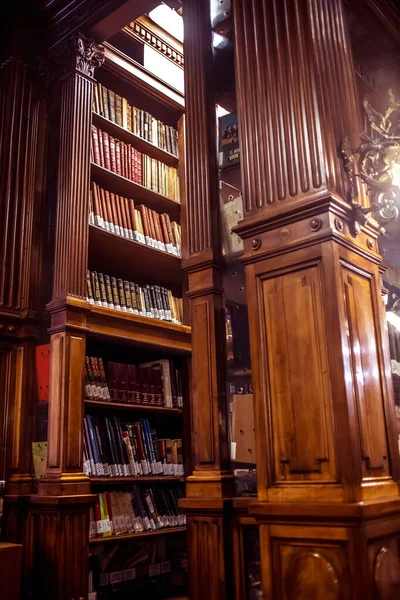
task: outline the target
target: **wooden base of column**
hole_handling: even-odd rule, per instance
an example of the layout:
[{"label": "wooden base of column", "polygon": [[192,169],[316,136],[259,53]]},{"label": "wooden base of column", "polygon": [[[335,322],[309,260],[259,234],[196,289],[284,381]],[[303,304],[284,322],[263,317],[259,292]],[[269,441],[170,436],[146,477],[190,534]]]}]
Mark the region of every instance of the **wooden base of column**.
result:
[{"label": "wooden base of column", "polygon": [[78,496],[33,496],[30,511],[31,529],[34,542],[31,576],[31,595],[42,600],[79,600],[87,597],[88,585],[89,519],[89,509],[95,500],[95,496],[89,494]]},{"label": "wooden base of column", "polygon": [[232,576],[233,560],[230,525],[232,509],[230,500],[207,498],[185,498],[180,503],[181,508],[186,512],[187,520],[188,540],[189,576],[189,596],[191,600],[227,600],[233,598],[233,580]]},{"label": "wooden base of column", "polygon": [[300,504],[286,503],[260,502],[249,505],[249,511],[258,521],[260,528],[260,544],[263,556],[262,573],[264,597],[279,600],[306,598],[311,593],[314,600],[370,600],[374,599],[393,600],[400,598],[400,499],[388,499],[372,503],[327,504],[305,503]]}]

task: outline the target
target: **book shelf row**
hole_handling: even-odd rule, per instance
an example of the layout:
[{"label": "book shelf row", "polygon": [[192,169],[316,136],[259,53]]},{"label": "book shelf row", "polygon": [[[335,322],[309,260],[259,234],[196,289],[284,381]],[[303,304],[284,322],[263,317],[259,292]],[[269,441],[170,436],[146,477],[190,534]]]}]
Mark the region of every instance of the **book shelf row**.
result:
[{"label": "book shelf row", "polygon": [[93,271],[87,271],[87,301],[92,304],[116,310],[174,323],[183,323],[183,299],[174,297],[171,291],[161,286],[148,285],[140,286],[132,282]]},{"label": "book shelf row", "polygon": [[103,117],[149,142],[175,156],[178,156],[177,133],[176,129],[163,123],[159,120],[155,119],[150,113],[130,105],[127,99],[122,97],[118,94],[102,85],[100,83],[96,83],[94,88],[93,111]]},{"label": "book shelf row", "polygon": [[179,224],[171,219],[167,213],[159,213],[147,207],[143,204],[136,206],[133,200],[106,190],[92,181],[91,188],[90,201],[89,224],[94,225],[114,234],[149,246],[180,257],[181,251],[181,229]]},{"label": "book shelf row", "polygon": [[179,180],[177,169],[147,155],[140,152],[130,144],[123,142],[92,125],[91,161],[100,166],[148,189],[178,203],[180,202]]},{"label": "book shelf row", "polygon": [[86,414],[84,421],[84,471],[86,475],[93,477],[114,477],[169,476],[180,477],[184,476],[182,439],[162,438],[158,436],[156,429],[150,427],[148,419],[142,419],[132,422],[127,422],[114,415],[113,417]]},{"label": "book shelf row", "polygon": [[96,502],[90,513],[89,539],[98,538],[107,538],[127,534],[149,532],[170,528],[183,527],[186,523],[186,517],[179,508],[178,503],[184,494],[181,488],[172,488],[160,489],[150,488],[144,489],[133,485],[130,491],[115,491],[103,492],[96,495]]}]

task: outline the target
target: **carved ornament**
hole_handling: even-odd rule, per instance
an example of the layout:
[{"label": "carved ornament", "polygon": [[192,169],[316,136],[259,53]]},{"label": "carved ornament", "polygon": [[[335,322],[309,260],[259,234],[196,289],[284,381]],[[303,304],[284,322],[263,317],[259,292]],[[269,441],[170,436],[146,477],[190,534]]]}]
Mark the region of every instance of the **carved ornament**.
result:
[{"label": "carved ornament", "polygon": [[80,34],[75,38],[76,62],[76,69],[82,73],[90,77],[94,77],[94,70],[102,65],[105,60],[104,47],[95,43],[94,39],[89,39]]},{"label": "carved ornament", "polygon": [[[341,150],[344,163],[351,185],[350,199],[354,210],[354,220],[356,233],[360,232],[360,226],[366,223],[369,212],[380,225],[388,224],[398,217],[399,210],[395,204],[396,196],[400,188],[400,103],[395,98],[391,89],[388,90],[388,105],[382,113],[374,109],[368,99],[364,99],[364,109],[370,123],[371,128],[378,136],[373,138],[365,132],[360,135],[362,142],[358,148],[352,149],[347,136],[342,143]],[[368,193],[370,197],[370,208],[364,208],[355,201],[356,194],[355,177],[359,177],[367,186]],[[356,154],[359,158],[356,166],[355,159]],[[383,228],[380,233],[385,233]]]}]

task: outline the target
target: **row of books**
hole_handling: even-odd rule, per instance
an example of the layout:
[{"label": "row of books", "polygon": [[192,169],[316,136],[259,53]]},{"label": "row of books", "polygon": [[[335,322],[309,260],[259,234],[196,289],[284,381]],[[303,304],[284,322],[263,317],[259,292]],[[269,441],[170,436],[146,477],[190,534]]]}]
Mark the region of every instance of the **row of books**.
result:
[{"label": "row of books", "polygon": [[93,271],[87,270],[87,299],[89,303],[139,315],[182,324],[183,318],[183,299],[174,297],[171,291],[161,286],[147,285],[143,286],[124,280]]},{"label": "row of books", "polygon": [[150,246],[177,256],[181,256],[181,227],[177,222],[171,221],[169,215],[165,213],[160,214],[144,205],[135,206],[134,201],[99,187],[98,183],[92,182],[91,186],[90,201],[89,223],[95,225],[115,234]]},{"label": "row of books", "polygon": [[135,134],[162,149],[176,156],[178,155],[177,136],[177,131],[172,127],[167,125],[156,119],[149,113],[130,105],[127,100],[113,91],[108,89],[100,83],[96,83],[94,88],[93,111],[114,123]]},{"label": "row of books", "polygon": [[176,202],[180,202],[179,181],[177,169],[141,153],[130,145],[123,142],[92,125],[91,161],[100,166],[143,186]]},{"label": "row of books", "polygon": [[84,419],[84,471],[87,476],[97,477],[173,476],[178,477],[184,476],[182,439],[159,438],[155,429],[150,428],[149,419],[144,419],[134,422],[124,422],[118,416],[109,417],[87,414]]},{"label": "row of books", "polygon": [[178,504],[179,499],[183,497],[183,492],[180,488],[172,489],[143,489],[133,485],[130,491],[114,491],[97,494],[95,507],[90,510],[90,521],[89,538],[117,536],[129,533],[141,533],[145,531],[153,531],[165,528],[184,526],[186,522],[186,517],[180,510]]},{"label": "row of books", "polygon": [[161,359],[137,365],[112,362],[108,362],[108,372],[110,385],[108,385],[102,358],[86,356],[85,367],[85,382],[84,391],[86,400],[97,400],[107,402],[118,402],[145,405],[150,405],[173,408],[179,408],[183,406],[183,402],[181,372],[170,359]]}]

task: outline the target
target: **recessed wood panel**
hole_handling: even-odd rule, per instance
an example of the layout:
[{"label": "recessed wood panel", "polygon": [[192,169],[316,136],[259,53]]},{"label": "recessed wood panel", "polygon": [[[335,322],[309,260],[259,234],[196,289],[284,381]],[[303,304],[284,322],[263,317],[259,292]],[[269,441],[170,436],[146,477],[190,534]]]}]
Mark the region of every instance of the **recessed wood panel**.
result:
[{"label": "recessed wood panel", "polygon": [[[193,351],[193,367],[196,371],[193,380],[194,393],[203,400],[200,405],[193,408],[194,432],[195,444],[197,459],[199,464],[208,464],[214,462],[214,443],[213,420],[212,409],[213,411],[213,402],[211,382],[212,380],[211,347],[210,332],[211,328],[210,317],[210,305],[206,298],[204,301],[195,301],[193,308],[193,321],[197,324],[192,333],[193,337],[192,343]],[[198,354],[202,353],[202,359]],[[200,372],[200,364],[203,365]]]},{"label": "recessed wood panel", "polygon": [[372,295],[372,279],[344,266],[342,272],[344,286],[346,311],[347,312],[349,349],[358,424],[360,435],[360,450],[363,463],[363,477],[389,475],[388,451],[385,428],[382,384],[380,372]]},{"label": "recessed wood panel", "polygon": [[268,358],[266,375],[269,386],[271,405],[271,425],[270,434],[273,438],[274,454],[274,482],[310,480],[335,480],[335,465],[331,427],[332,414],[327,355],[327,343],[324,322],[322,284],[319,263],[305,268],[261,281],[262,299],[264,307],[266,345]]}]

